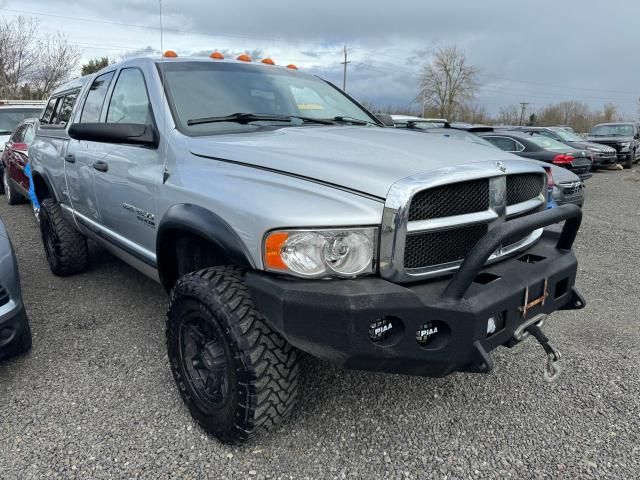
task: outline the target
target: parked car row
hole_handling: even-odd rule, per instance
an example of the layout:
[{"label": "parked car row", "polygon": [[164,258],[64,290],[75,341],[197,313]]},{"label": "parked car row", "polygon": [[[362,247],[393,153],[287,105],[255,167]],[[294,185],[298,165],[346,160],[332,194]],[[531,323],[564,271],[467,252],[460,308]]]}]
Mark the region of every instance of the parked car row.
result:
[{"label": "parked car row", "polygon": [[[583,158],[573,159],[573,169],[566,161],[558,162],[553,160],[561,153],[547,150],[536,144],[535,139],[544,144],[544,137],[530,139],[524,134],[520,137],[510,137],[511,131],[499,132],[500,136],[491,126],[452,123],[446,122],[446,127],[440,127],[429,120],[416,117],[392,115],[392,119],[396,128],[407,128],[424,133],[441,135],[450,139],[465,141],[503,150],[528,159],[544,167],[548,174],[550,194],[549,206],[571,203],[582,207],[584,203],[585,187],[583,180],[591,176],[584,164],[590,165],[590,160]],[[567,145],[562,145],[561,151],[567,150]],[[528,150],[518,140],[528,146]],[[580,173],[582,177],[575,174]]]},{"label": "parked car row", "polygon": [[[32,346],[32,336],[28,318],[22,297],[19,271],[15,252],[4,222],[0,219],[0,360],[26,353]],[[21,199],[18,188],[10,178],[9,172],[5,172],[4,165],[25,165],[28,144],[33,138],[33,120],[27,119],[40,116],[44,103],[40,101],[24,101],[0,100],[0,154],[2,158],[0,165],[0,171],[3,180],[0,184],[0,193],[6,192],[9,203],[13,204]],[[20,175],[17,171],[13,174],[19,179]],[[29,184],[22,181],[22,187]]]}]

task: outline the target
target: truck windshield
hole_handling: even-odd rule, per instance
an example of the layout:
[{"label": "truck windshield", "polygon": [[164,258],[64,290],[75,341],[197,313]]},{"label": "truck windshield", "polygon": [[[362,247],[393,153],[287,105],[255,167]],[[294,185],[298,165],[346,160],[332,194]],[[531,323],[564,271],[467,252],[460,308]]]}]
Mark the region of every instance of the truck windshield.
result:
[{"label": "truck windshield", "polygon": [[626,137],[633,136],[633,129],[632,125],[626,124],[603,124],[601,125],[597,125],[591,130],[590,135],[593,136],[619,136]]},{"label": "truck windshield", "polygon": [[13,132],[13,131],[24,119],[29,118],[39,117],[42,110],[41,106],[31,108],[0,108],[0,135],[7,135]]},{"label": "truck windshield", "polygon": [[[219,62],[185,61],[181,62],[165,62],[159,71],[164,74],[167,92],[174,118],[182,132],[189,135],[201,135],[239,131],[244,132],[262,128],[266,125],[279,127],[288,126],[335,124],[367,125],[374,124],[374,119],[361,107],[338,90],[319,78],[290,69],[262,65]],[[323,122],[302,121],[301,118],[327,120]],[[244,121],[238,122],[239,113]],[[214,119],[216,121],[195,121]],[[286,123],[282,118],[290,118]]]}]

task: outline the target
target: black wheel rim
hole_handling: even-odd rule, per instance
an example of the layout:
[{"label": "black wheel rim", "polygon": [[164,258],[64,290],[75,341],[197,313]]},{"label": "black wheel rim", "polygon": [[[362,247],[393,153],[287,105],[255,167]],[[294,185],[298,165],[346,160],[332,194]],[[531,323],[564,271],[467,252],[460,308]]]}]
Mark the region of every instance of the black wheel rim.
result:
[{"label": "black wheel rim", "polygon": [[206,320],[197,314],[191,314],[182,323],[180,331],[180,358],[189,386],[197,400],[205,410],[211,410],[219,408],[225,404],[229,396],[229,363],[225,347],[224,340],[219,332]]}]

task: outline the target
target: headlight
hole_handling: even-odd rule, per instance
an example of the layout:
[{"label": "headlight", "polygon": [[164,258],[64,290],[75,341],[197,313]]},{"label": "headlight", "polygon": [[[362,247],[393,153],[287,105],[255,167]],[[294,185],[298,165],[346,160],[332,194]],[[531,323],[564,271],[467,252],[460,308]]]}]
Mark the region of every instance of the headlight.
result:
[{"label": "headlight", "polygon": [[630,147],[630,142],[626,142],[624,143],[620,143],[621,151],[628,151]]},{"label": "headlight", "polygon": [[351,278],[360,275],[373,273],[375,268],[375,260],[377,228],[359,228],[304,230],[281,230],[270,232],[267,236],[264,243],[264,262],[267,270],[287,273],[306,278],[338,277]]}]

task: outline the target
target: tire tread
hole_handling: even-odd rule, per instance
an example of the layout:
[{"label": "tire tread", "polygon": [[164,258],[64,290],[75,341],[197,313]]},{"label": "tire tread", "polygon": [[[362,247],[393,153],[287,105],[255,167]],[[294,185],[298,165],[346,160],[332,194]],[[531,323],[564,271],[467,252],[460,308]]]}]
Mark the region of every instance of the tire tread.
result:
[{"label": "tire tread", "polygon": [[[177,334],[176,304],[184,297],[196,298],[212,311],[226,333],[227,340],[234,344],[237,364],[238,394],[236,416],[232,428],[222,431],[194,416],[203,428],[216,436],[223,442],[235,444],[246,442],[261,433],[273,429],[289,416],[296,403],[298,387],[298,375],[297,352],[279,333],[270,327],[263,316],[256,310],[244,281],[244,270],[231,266],[209,268],[186,275],[180,279],[172,291],[167,323],[167,342]],[[196,408],[186,388],[180,387],[181,375],[174,360],[171,365],[182,396],[190,410]]]}]

